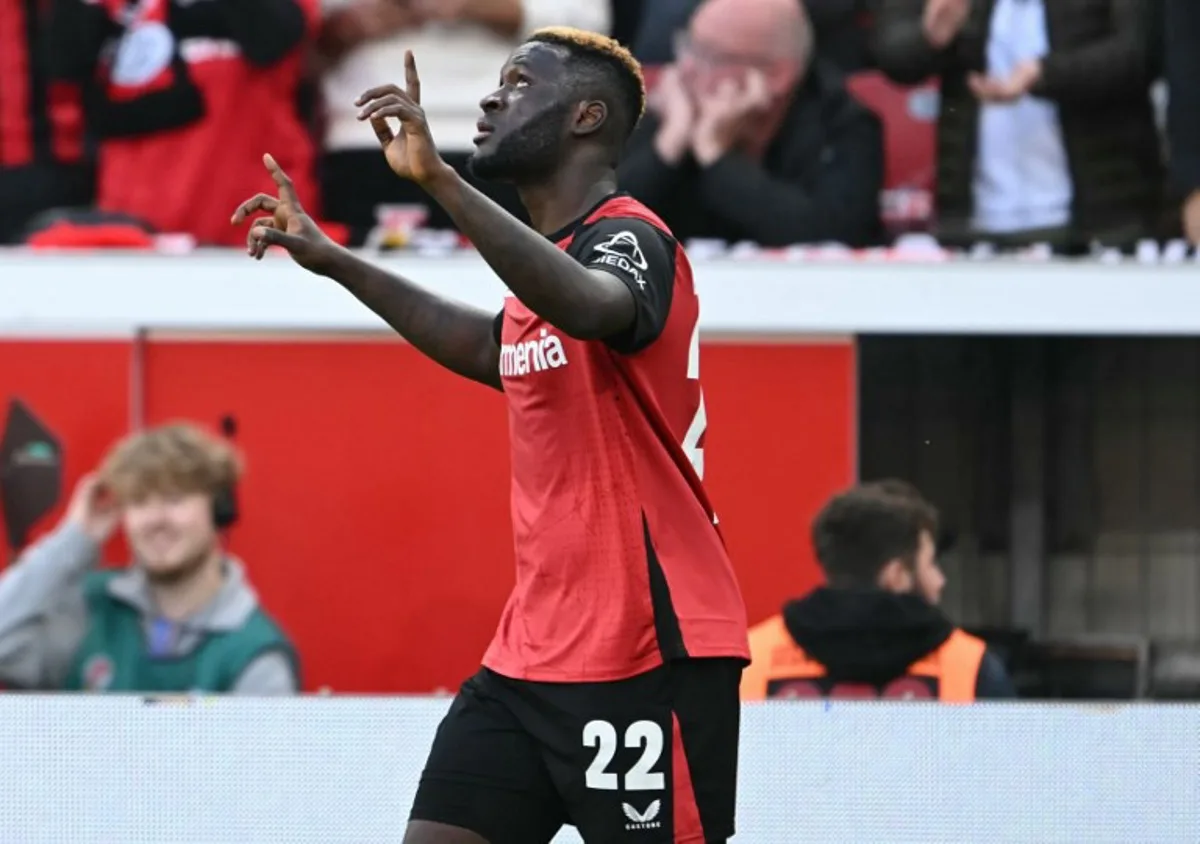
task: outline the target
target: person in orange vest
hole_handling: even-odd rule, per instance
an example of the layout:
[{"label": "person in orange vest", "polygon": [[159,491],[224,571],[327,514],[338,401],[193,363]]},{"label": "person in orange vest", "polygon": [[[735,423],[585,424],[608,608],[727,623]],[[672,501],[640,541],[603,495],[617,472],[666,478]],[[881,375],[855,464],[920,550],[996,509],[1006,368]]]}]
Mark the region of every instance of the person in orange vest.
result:
[{"label": "person in orange vest", "polygon": [[742,701],[781,698],[911,699],[963,703],[981,699],[1015,698],[1017,693],[1000,659],[988,650],[983,641],[957,628],[937,606],[946,579],[936,560],[937,512],[913,487],[897,480],[861,485],[832,498],[814,520],[811,542],[829,584],[785,604],[781,613],[755,626],[750,633],[752,663],[743,673],[740,690]]}]

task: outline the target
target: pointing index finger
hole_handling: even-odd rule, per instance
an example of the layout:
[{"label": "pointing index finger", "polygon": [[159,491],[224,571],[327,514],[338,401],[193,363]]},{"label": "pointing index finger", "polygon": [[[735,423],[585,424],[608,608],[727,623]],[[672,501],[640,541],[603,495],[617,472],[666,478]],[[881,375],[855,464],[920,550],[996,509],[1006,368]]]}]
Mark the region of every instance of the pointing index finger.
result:
[{"label": "pointing index finger", "polygon": [[263,162],[279,189],[280,199],[297,208],[299,207],[299,200],[291,180],[269,153],[268,153],[263,155]]},{"label": "pointing index finger", "polygon": [[405,73],[407,93],[414,103],[419,105],[421,101],[421,85],[414,55],[411,50],[406,50],[405,57]]}]

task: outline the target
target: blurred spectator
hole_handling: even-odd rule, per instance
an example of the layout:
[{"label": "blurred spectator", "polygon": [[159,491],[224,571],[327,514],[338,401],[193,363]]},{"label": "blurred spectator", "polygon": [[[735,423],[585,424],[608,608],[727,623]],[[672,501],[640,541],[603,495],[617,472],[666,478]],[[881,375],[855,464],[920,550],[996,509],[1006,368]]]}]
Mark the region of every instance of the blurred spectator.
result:
[{"label": "blurred spectator", "polygon": [[[350,226],[353,242],[361,242],[376,223],[379,206],[411,204],[423,207],[426,228],[453,229],[450,218],[413,183],[396,178],[386,163],[371,128],[357,120],[356,99],[368,88],[403,80],[404,52],[412,49],[421,72],[422,103],[440,152],[450,164],[465,175],[481,110],[478,102],[498,86],[499,74],[511,51],[535,29],[556,24],[607,33],[610,23],[610,4],[597,0],[322,0],[327,36],[321,40],[325,69],[323,85],[328,124],[322,170],[326,217]],[[525,215],[513,189],[472,180],[476,186],[522,219]]]},{"label": "blurred spectator", "polygon": [[1168,124],[1170,139],[1170,157],[1173,185],[1183,199],[1183,223],[1185,234],[1192,243],[1200,245],[1200,3],[1195,0],[1167,0],[1166,15],[1166,64],[1169,89]]},{"label": "blurred spectator", "polygon": [[[793,0],[806,8],[814,30],[817,56],[822,60],[846,72],[853,72],[870,66],[867,32],[863,22],[867,12],[867,0]],[[675,61],[675,35],[687,26],[692,15],[701,4],[701,0],[655,0],[644,7],[642,24],[634,45],[635,56],[646,65],[664,65]]]},{"label": "blurred spectator", "polygon": [[986,237],[1002,245],[1044,242],[1073,252],[1094,240],[1124,246],[1155,233],[1161,211],[1162,161],[1149,90],[1154,74],[1152,38],[1155,0],[880,0],[875,20],[875,54],[880,68],[900,84],[915,84],[934,74],[941,77],[941,106],[938,126],[937,231],[950,244]]},{"label": "blurred spectator", "polygon": [[816,518],[812,531],[814,550],[829,584],[785,605],[782,613],[754,627],[750,632],[752,664],[743,675],[742,696],[745,701],[774,697],[895,697],[967,702],[980,698],[1013,698],[1016,692],[1002,662],[980,640],[955,627],[937,607],[945,579],[936,559],[937,512],[912,487],[896,480],[859,486],[832,499]]},{"label": "blurred spectator", "polygon": [[244,234],[229,225],[230,213],[256,184],[266,191],[271,185],[260,160],[268,150],[293,174],[303,195],[315,196],[311,178],[314,155],[310,138],[297,113],[297,93],[302,74],[302,48],[317,21],[315,0],[54,0],[50,48],[55,79],[84,86],[87,126],[99,139],[98,206],[139,218],[161,232],[188,232],[203,244],[244,245]]},{"label": "blurred spectator", "polygon": [[769,246],[835,241],[858,247],[876,242],[880,234],[879,199],[883,176],[882,130],[878,119],[849,96],[838,73],[812,59],[812,34],[804,9],[793,0],[707,0],[693,17],[689,30],[678,38],[678,61],[664,72],[651,100],[651,110],[634,134],[619,172],[621,186],[661,214],[679,239],[713,238],[731,241],[751,240]]},{"label": "blurred spectator", "polygon": [[[261,608],[240,563],[222,553],[218,532],[236,517],[233,487],[239,470],[236,456],[225,442],[186,425],[171,425],[130,436],[111,452],[98,475],[83,479],[76,489],[63,522],[0,576],[0,680],[19,688],[131,692],[229,692],[247,694],[293,693],[299,689],[298,662],[289,639]],[[95,570],[102,547],[121,520],[136,562],[127,570]]]},{"label": "blurred spectator", "polygon": [[21,241],[26,222],[38,213],[49,208],[91,205],[93,190],[93,170],[85,155],[82,110],[78,87],[50,85],[45,37],[48,23],[47,5],[39,0],[0,0],[0,245]]}]

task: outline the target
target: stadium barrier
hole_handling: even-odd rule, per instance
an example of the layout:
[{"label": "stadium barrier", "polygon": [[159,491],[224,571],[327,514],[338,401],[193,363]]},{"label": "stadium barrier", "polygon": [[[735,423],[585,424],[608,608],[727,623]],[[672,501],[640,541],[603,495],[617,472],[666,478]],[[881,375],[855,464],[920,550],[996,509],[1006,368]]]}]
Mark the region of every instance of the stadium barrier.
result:
[{"label": "stadium barrier", "polygon": [[[983,704],[961,708],[919,703],[775,702],[746,706],[740,764],[739,841],[748,844],[999,844],[1003,842],[1126,844],[1200,841],[1200,706]],[[352,844],[400,842],[411,800],[435,726],[448,704],[445,698],[380,698],[212,699],[7,695],[0,698],[0,772],[6,796],[0,803],[0,840],[9,844]],[[564,831],[555,844],[580,841],[573,831]]]},{"label": "stadium barrier", "polygon": [[[1200,334],[1200,285],[1195,284],[1198,257],[1186,263],[988,260],[893,260],[830,252],[827,259],[789,260],[787,251],[768,256],[708,258],[694,248],[695,275],[701,299],[701,330],[708,336],[895,334],[1191,335]],[[182,256],[107,253],[45,254],[0,251],[0,336],[127,336],[139,330],[350,332],[387,330],[383,323],[332,282],[303,272],[284,257],[272,256],[258,264],[237,251],[204,251]],[[402,253],[374,258],[378,263],[443,293],[484,309],[498,309],[506,291],[479,257],[469,252],[434,257]]]}]

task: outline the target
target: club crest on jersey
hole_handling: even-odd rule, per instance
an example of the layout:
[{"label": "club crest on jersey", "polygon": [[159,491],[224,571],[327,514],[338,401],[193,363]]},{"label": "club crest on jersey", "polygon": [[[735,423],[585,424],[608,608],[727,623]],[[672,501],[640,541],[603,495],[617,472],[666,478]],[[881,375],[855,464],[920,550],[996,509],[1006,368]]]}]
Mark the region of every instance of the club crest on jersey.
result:
[{"label": "club crest on jersey", "polygon": [[568,361],[561,339],[543,328],[537,338],[513,344],[502,344],[500,351],[500,373],[502,377],[518,377],[566,366]]},{"label": "club crest on jersey", "polygon": [[595,254],[590,263],[594,265],[606,265],[617,269],[633,277],[639,286],[644,289],[646,283],[643,274],[649,267],[641,247],[635,235],[628,231],[621,231],[611,236],[605,241],[594,246],[593,250]]}]

